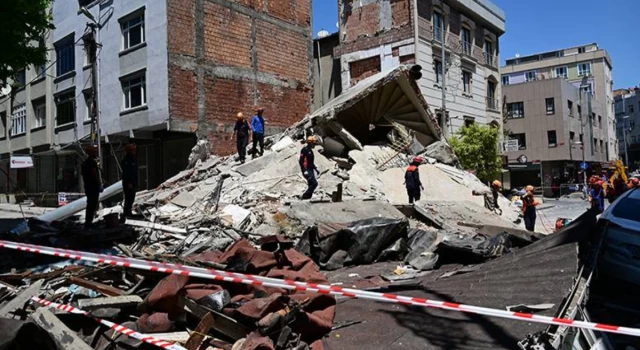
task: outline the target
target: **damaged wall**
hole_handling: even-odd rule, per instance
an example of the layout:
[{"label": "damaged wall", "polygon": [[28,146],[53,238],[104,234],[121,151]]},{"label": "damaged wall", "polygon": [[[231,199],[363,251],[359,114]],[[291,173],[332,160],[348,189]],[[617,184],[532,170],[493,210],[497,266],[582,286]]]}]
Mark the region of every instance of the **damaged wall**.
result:
[{"label": "damaged wall", "polygon": [[236,150],[231,136],[236,113],[241,111],[250,118],[257,106],[264,107],[267,124],[267,134],[278,132],[304,117],[310,110],[312,94],[312,67],[313,53],[310,22],[311,0],[293,0],[285,3],[271,0],[168,0],[168,26],[170,126],[172,130],[195,132],[200,137],[208,137],[214,154],[230,154]]},{"label": "damaged wall", "polygon": [[339,5],[340,27],[340,46],[336,48],[335,55],[341,57],[341,64],[343,89],[347,89],[367,77],[376,73],[390,70],[401,64],[415,63],[415,51],[413,35],[413,2],[409,0],[363,0],[359,1],[347,0],[340,0]]}]

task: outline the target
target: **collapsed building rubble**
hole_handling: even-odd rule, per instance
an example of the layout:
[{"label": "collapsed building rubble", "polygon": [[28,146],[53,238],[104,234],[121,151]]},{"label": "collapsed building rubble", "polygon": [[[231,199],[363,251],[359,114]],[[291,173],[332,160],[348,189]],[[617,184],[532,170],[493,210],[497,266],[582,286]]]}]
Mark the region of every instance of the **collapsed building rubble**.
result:
[{"label": "collapsed building rubble", "polygon": [[[40,245],[92,251],[164,263],[182,264],[320,284],[352,283],[369,288],[395,288],[412,279],[421,278],[421,288],[427,288],[426,280],[447,287],[434,291],[440,300],[464,299],[476,280],[489,273],[502,274],[508,265],[534,266],[535,256],[523,257],[521,248],[543,243],[545,236],[520,230],[517,209],[501,196],[502,216],[488,210],[474,193],[488,188],[473,175],[460,169],[458,159],[444,139],[414,80],[417,70],[403,67],[370,77],[281,134],[269,137],[265,155],[240,165],[233,157],[210,156],[206,139],[198,142],[189,158],[189,166],[153,190],[138,192],[134,206],[137,217],[120,226],[116,220],[119,207],[102,209],[102,227],[91,231],[77,230],[72,221],[58,222],[76,208],[61,208],[30,222],[29,231],[19,236],[20,241]],[[3,257],[0,266],[16,269],[0,275],[0,283],[8,291],[0,297],[7,312],[1,316],[23,320],[38,318],[76,335],[74,348],[117,349],[144,348],[142,341],[120,336],[98,324],[89,325],[76,315],[48,315],[28,302],[33,296],[57,303],[71,304],[140,333],[179,343],[190,349],[291,349],[354,348],[322,338],[333,331],[336,311],[341,325],[349,323],[332,295],[208,280],[180,275],[165,276],[156,273],[129,269],[123,264],[77,263],[12,252]],[[550,247],[542,259],[550,264],[561,260],[562,265],[543,273],[563,272],[553,281],[540,281],[554,294],[553,301],[538,297],[508,299],[497,276],[490,284],[482,283],[483,295],[502,293],[502,300],[478,299],[479,303],[503,308],[508,305],[559,304],[576,273],[568,262],[577,257],[568,249],[553,251]],[[302,142],[310,134],[317,135],[324,141],[315,162],[320,172],[315,198],[309,201],[298,200],[307,185],[297,161]],[[425,156],[420,175],[425,187],[423,201],[407,206],[402,174],[409,159],[418,154]],[[52,341],[41,349],[65,348],[55,333],[49,331]],[[351,269],[360,278],[355,282],[340,273]],[[358,308],[354,300],[345,307],[347,313]],[[522,332],[515,332],[508,340],[518,342]],[[13,325],[18,329],[34,326],[28,322]],[[514,280],[518,273],[516,269],[507,275]],[[447,283],[463,279],[465,284]]]}]

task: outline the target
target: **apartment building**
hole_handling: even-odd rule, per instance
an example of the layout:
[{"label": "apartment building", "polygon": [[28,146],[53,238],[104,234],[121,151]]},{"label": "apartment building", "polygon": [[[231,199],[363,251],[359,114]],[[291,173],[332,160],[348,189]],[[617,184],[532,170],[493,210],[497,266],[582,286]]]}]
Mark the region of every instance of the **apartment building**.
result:
[{"label": "apartment building", "polygon": [[295,0],[286,4],[274,3],[258,7],[241,4],[230,0],[68,0],[53,2],[52,11],[55,27],[48,37],[52,48],[48,69],[27,67],[23,87],[12,99],[0,100],[0,115],[3,119],[4,137],[0,143],[0,166],[9,168],[7,160],[10,155],[33,155],[35,165],[32,169],[11,170],[9,179],[2,182],[2,192],[20,190],[31,193],[80,192],[82,188],[79,167],[82,160],[82,146],[90,143],[93,86],[90,63],[82,41],[90,22],[97,21],[98,60],[97,91],[105,177],[109,183],[119,179],[118,161],[125,143],[132,141],[138,145],[140,189],[151,188],[184,168],[191,149],[198,138],[209,138],[214,153],[227,155],[236,151],[231,136],[236,113],[241,112],[250,117],[257,107],[264,107],[268,133],[275,133],[286,128],[309,112],[311,105],[313,55],[310,24],[311,0]]},{"label": "apartment building", "polygon": [[[501,90],[499,76],[499,38],[505,31],[505,13],[488,0],[432,0],[358,1],[339,0],[340,45],[335,50],[335,55],[340,57],[343,91],[364,79],[377,73],[390,70],[401,64],[419,64],[422,68],[422,76],[418,83],[434,115],[438,116],[441,128],[446,136],[452,136],[462,125],[473,123],[501,125]],[[443,100],[447,114],[443,114]],[[443,58],[443,44],[445,53]]]},{"label": "apartment building", "polygon": [[626,165],[631,169],[640,169],[640,87],[626,89],[622,89],[614,91],[615,99],[615,112],[617,123],[616,133],[619,146],[619,157],[627,163]]},{"label": "apartment building", "polygon": [[616,134],[616,124],[614,108],[614,103],[612,69],[612,61],[606,50],[599,48],[595,43],[525,56],[521,56],[506,60],[506,65],[501,68],[501,81],[503,86],[554,78],[564,78],[573,85],[590,93],[592,100],[599,101],[606,108],[602,115],[606,122],[606,152],[608,161],[616,160],[618,156]]},{"label": "apartment building", "polygon": [[606,106],[595,99],[590,101],[592,114],[588,115],[589,93],[580,89],[563,78],[552,78],[502,86],[506,102],[507,117],[504,127],[509,134],[509,138],[518,141],[518,149],[503,153],[508,159],[509,172],[505,174],[505,187],[512,188],[529,185],[544,186],[546,195],[552,195],[551,189],[555,181],[559,183],[583,183],[583,177],[580,165],[584,160],[588,165],[588,173],[598,169],[607,161],[606,145],[607,141]]}]

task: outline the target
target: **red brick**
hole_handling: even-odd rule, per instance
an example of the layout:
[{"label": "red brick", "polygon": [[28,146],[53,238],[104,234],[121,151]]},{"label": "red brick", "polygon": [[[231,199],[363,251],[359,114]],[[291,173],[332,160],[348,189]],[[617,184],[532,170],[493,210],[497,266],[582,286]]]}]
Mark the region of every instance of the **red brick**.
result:
[{"label": "red brick", "polygon": [[411,65],[411,64],[415,64],[415,56],[412,54],[408,55],[402,56],[400,58],[400,64]]},{"label": "red brick", "polygon": [[302,26],[309,26],[311,22],[310,15],[311,17],[311,0],[267,0],[267,10],[270,16]]},{"label": "red brick", "polygon": [[352,62],[349,64],[351,79],[350,81],[352,86],[356,84],[360,81],[365,79],[378,73],[381,71],[381,65],[380,56],[374,56],[369,58],[357,61]]},{"label": "red brick", "polygon": [[303,35],[288,31],[273,24],[261,21],[257,21],[257,52],[258,70],[264,72],[275,74],[305,82],[309,80],[309,39]]},{"label": "red brick", "polygon": [[252,67],[251,56],[252,43],[251,36],[251,21],[250,17],[215,4],[205,1],[204,6],[204,40],[205,44],[204,51],[206,59],[224,65],[244,67]]},{"label": "red brick", "polygon": [[397,27],[410,23],[410,9],[409,0],[391,0],[392,14],[392,26]]},{"label": "red brick", "polygon": [[355,40],[362,36],[373,36],[378,32],[379,26],[380,9],[378,3],[373,3],[371,4],[356,8],[349,12],[343,14],[346,18],[344,29],[346,32],[346,36],[343,42],[350,42]]},{"label": "red brick", "polygon": [[309,87],[302,85],[297,89],[281,87],[271,85],[258,83],[258,104],[265,109],[265,117],[269,125],[287,127],[292,125],[303,119],[306,114],[308,114],[311,100],[311,91]]},{"label": "red brick", "polygon": [[264,11],[264,0],[230,0],[231,2],[235,2],[240,4],[246,7],[248,7],[258,11]]},{"label": "red brick", "polygon": [[413,38],[413,28],[409,25],[405,25],[399,28],[394,28],[378,35],[373,37],[363,37],[353,42],[342,42],[339,46],[334,49],[334,55],[339,56],[353,52],[360,51],[387,44],[393,43],[407,39]]},{"label": "red brick", "polygon": [[178,67],[170,66],[169,71],[169,77],[170,81],[169,90],[169,111],[171,118],[182,120],[190,120],[197,121],[198,117],[197,104],[197,80],[195,72],[181,69]]},{"label": "red brick", "polygon": [[167,17],[168,51],[172,53],[195,56],[195,1],[191,0],[167,0]]}]

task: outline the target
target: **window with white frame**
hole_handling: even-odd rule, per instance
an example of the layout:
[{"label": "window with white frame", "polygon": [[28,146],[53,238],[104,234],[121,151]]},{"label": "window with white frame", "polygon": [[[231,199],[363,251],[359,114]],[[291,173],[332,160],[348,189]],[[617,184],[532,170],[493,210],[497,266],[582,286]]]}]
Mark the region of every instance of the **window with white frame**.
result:
[{"label": "window with white frame", "polygon": [[493,50],[493,42],[487,39],[485,39],[484,47],[485,49],[485,59],[487,64],[493,64],[494,51]]},{"label": "window with white frame", "polygon": [[56,126],[61,126],[75,122],[75,91],[70,92],[58,95],[55,97],[56,103]]},{"label": "window with white frame", "polygon": [[83,96],[85,101],[85,106],[86,106],[84,114],[84,121],[90,121],[92,116],[91,112],[92,110],[92,90],[88,90],[83,92]]},{"label": "window with white frame", "polygon": [[527,71],[529,72],[525,72],[525,81],[527,82],[536,81],[537,76],[537,72],[535,71]]},{"label": "window with white frame", "polygon": [[443,16],[440,12],[434,11],[433,12],[433,20],[434,38],[436,41],[440,42],[442,41],[442,37],[444,34],[444,20]]},{"label": "window with white frame", "polygon": [[472,41],[471,36],[471,30],[465,27],[461,27],[461,41],[463,53],[469,55],[471,54]]},{"label": "window with white frame", "polygon": [[124,78],[122,79],[123,101],[123,109],[127,110],[139,107],[146,105],[146,90],[145,73],[141,74],[137,74],[133,76]]},{"label": "window with white frame", "polygon": [[74,43],[74,39],[72,35],[70,38],[66,38],[55,44],[56,54],[56,75],[60,76],[72,71],[75,69],[75,60]]},{"label": "window with white frame", "polygon": [[472,75],[471,73],[467,71],[463,71],[462,73],[463,89],[464,93],[469,94],[471,94],[472,86]]},{"label": "window with white frame", "polygon": [[557,67],[554,69],[555,77],[558,78],[568,78],[568,70],[566,66],[562,67]]},{"label": "window with white frame", "polygon": [[546,114],[549,115],[555,114],[555,99],[553,98],[547,98],[545,99],[546,109]]},{"label": "window with white frame", "polygon": [[524,102],[516,102],[512,103],[508,103],[507,106],[507,118],[510,119],[514,119],[523,118],[525,117],[524,110]]},{"label": "window with white frame", "polygon": [[502,85],[509,85],[510,83],[510,77],[506,75],[503,75],[501,79],[502,79]]},{"label": "window with white frame", "polygon": [[34,69],[36,73],[37,78],[44,78],[46,75],[47,65],[45,64],[41,65],[38,65],[34,66]]},{"label": "window with white frame", "polygon": [[122,48],[124,50],[134,47],[145,42],[145,32],[144,15],[144,11],[131,16],[126,17],[125,19],[121,20],[121,27],[123,39],[123,43]]},{"label": "window with white frame", "polygon": [[32,127],[32,128],[36,128],[43,127],[46,125],[46,103],[44,99],[40,99],[42,100],[35,101],[31,104],[33,104],[34,112],[34,123]]},{"label": "window with white frame", "polygon": [[590,83],[585,86],[582,87],[582,91],[589,94],[593,94],[593,90],[592,83]]},{"label": "window with white frame", "polygon": [[581,76],[586,76],[591,75],[591,63],[589,62],[585,62],[587,63],[582,63],[578,64],[578,75]]},{"label": "window with white frame", "polygon": [[442,82],[442,69],[443,71],[442,61],[438,60],[434,60],[434,69],[436,82],[437,84],[441,84]]},{"label": "window with white frame", "polygon": [[11,119],[12,123],[10,136],[14,137],[22,134],[26,133],[26,104],[21,104],[14,107],[13,112]]}]

